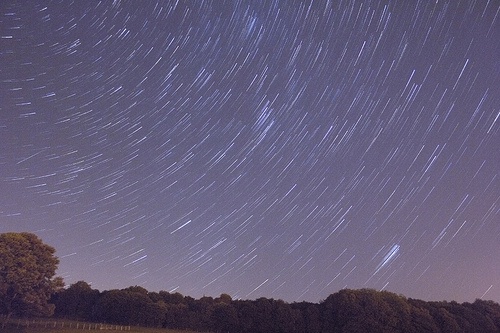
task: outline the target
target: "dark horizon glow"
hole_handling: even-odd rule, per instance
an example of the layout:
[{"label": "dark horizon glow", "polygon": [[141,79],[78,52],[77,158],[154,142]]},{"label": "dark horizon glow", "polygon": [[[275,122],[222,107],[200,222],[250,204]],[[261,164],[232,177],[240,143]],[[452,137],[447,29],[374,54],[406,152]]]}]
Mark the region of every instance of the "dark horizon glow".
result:
[{"label": "dark horizon glow", "polygon": [[229,293],[233,298],[252,299],[260,297],[317,302],[342,288],[367,288],[382,289],[426,300],[472,301],[478,297],[500,302],[500,179],[500,5],[498,1],[377,1],[373,0],[319,1],[33,1],[3,1],[1,7],[0,73],[0,231],[32,231],[55,248],[61,261],[58,273],[70,284],[83,279],[99,291],[138,285],[152,291],[176,291],[196,298]]}]

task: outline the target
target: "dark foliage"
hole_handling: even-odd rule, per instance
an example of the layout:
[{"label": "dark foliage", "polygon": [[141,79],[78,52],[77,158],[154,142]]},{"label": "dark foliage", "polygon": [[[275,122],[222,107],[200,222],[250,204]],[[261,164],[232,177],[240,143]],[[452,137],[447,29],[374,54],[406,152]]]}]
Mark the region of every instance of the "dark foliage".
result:
[{"label": "dark foliage", "polygon": [[63,286],[63,279],[55,276],[59,260],[54,254],[56,249],[46,244],[34,234],[25,232],[21,233],[0,233],[0,313],[8,317],[12,315],[19,316],[45,316],[53,314],[54,306],[48,301],[53,293]]},{"label": "dark foliage", "polygon": [[80,281],[73,284],[68,288],[56,294],[52,301],[56,305],[55,316],[60,317],[65,317],[70,319],[74,319],[88,321],[92,320],[93,308],[99,298],[100,294],[98,290],[93,290],[89,284],[83,281]]},{"label": "dark foliage", "polygon": [[170,293],[165,291],[149,292],[144,288],[136,286],[120,290],[111,290],[100,293],[81,280],[54,296],[56,307],[56,315],[78,319],[99,321],[118,324],[135,325],[216,332],[273,333],[384,332],[390,333],[395,332],[500,332],[500,305],[492,301],[477,300],[473,303],[441,302],[429,302],[407,298],[393,293],[368,289],[354,290],[345,289],[331,295],[318,304],[306,302],[294,303],[289,304],[281,300],[262,298],[255,300],[233,300],[226,293],[217,298],[205,297],[197,299],[177,293]]}]

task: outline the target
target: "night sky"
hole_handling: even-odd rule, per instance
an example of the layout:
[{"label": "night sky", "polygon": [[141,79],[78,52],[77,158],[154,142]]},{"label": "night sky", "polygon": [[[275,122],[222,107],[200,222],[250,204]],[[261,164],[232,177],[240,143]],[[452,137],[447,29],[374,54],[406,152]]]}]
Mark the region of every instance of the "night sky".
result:
[{"label": "night sky", "polygon": [[182,1],[3,1],[0,7],[0,231],[31,231],[56,248],[60,263],[58,272],[68,285],[82,279],[100,290],[140,285],[151,291],[176,291],[196,298],[229,293],[233,298],[254,299],[259,297],[316,302],[343,288],[375,288],[427,300],[472,301],[477,298],[500,300],[500,4],[499,0],[372,1],[368,0]]}]

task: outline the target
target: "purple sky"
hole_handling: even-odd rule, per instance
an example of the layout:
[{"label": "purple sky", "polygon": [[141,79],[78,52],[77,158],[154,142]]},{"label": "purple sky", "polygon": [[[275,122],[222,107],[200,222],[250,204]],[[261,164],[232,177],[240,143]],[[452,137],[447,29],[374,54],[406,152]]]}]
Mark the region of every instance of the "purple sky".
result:
[{"label": "purple sky", "polygon": [[253,299],[263,296],[293,301],[319,301],[342,288],[381,288],[420,299],[470,301],[479,298],[500,301],[500,6],[497,0],[393,1],[119,1],[3,1],[0,6],[0,231],[31,231],[56,248],[61,261],[59,271],[68,285],[82,279],[101,290],[139,285],[153,291],[168,290],[195,297],[228,293],[234,298]]}]

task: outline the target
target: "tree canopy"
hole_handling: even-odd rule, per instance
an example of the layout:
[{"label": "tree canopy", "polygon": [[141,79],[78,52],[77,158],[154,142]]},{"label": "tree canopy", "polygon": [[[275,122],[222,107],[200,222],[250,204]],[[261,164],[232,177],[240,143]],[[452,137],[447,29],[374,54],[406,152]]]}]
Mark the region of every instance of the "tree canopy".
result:
[{"label": "tree canopy", "polygon": [[43,243],[35,234],[25,232],[21,233],[0,233],[0,312],[7,315],[28,316],[51,315],[54,310],[54,305],[48,303],[51,296],[58,287],[62,287],[62,279],[55,276],[59,261],[55,254],[55,248]]}]

